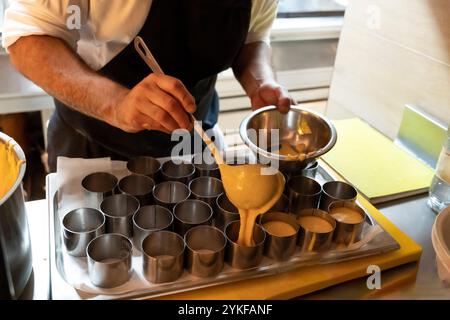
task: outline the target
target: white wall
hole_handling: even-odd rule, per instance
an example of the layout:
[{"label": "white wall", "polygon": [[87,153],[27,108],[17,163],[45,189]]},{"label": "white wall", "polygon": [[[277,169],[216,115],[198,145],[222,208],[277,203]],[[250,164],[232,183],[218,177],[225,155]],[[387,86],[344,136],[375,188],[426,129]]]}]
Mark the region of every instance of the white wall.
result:
[{"label": "white wall", "polygon": [[327,114],[333,118],[345,118],[357,115],[391,138],[396,136],[402,116],[405,103],[418,106],[431,115],[446,123],[450,123],[450,0],[350,0],[346,13],[331,86]]}]

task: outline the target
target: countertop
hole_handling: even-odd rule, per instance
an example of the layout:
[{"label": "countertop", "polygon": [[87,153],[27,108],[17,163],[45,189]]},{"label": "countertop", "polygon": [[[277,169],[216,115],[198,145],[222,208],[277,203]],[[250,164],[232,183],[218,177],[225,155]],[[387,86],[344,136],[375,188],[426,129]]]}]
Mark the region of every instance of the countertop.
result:
[{"label": "countertop", "polygon": [[435,253],[431,241],[431,231],[436,215],[427,205],[428,195],[422,195],[392,202],[377,206],[378,209],[399,228],[422,246],[423,250],[422,256],[420,262],[402,266],[389,270],[383,272],[381,276],[381,290],[368,290],[366,284],[366,279],[359,279],[314,293],[303,297],[307,299],[353,299],[368,298],[391,299],[450,299],[450,286],[439,279],[437,274],[436,259]]},{"label": "countertop", "polygon": [[[366,285],[366,277],[335,286],[299,298],[302,299],[365,299],[369,298],[382,299],[450,299],[450,286],[440,281],[437,275],[434,251],[431,242],[431,229],[436,216],[426,205],[427,196],[418,196],[378,206],[379,210],[398,227],[424,248],[420,263],[409,264],[382,272],[381,277],[381,290],[369,290]],[[27,203],[27,208],[33,252],[33,260],[34,272],[27,289],[23,296],[24,299],[46,299],[50,296],[49,287],[48,213],[46,200]]]}]

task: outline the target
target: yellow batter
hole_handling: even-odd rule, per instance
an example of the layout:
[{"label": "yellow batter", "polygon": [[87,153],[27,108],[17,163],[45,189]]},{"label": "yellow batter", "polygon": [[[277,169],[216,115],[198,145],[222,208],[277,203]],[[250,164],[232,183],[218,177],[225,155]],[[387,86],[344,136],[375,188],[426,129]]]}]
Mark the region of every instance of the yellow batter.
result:
[{"label": "yellow batter", "polygon": [[289,237],[295,235],[298,231],[292,226],[288,223],[281,221],[270,221],[263,224],[264,229],[270,234],[274,236],[281,237]]},{"label": "yellow batter", "polygon": [[204,132],[202,128],[194,118],[194,127],[209,148],[219,167],[225,192],[231,203],[239,210],[240,218],[240,229],[237,244],[244,246],[254,246],[253,232],[257,217],[271,209],[279,199],[283,192],[285,184],[285,178],[279,171],[271,175],[264,175],[265,171],[263,166],[258,164],[252,165],[248,165],[232,166],[225,164],[213,142]]},{"label": "yellow batter", "polygon": [[359,211],[346,207],[339,207],[331,210],[330,215],[336,220],[343,223],[352,224],[358,224],[362,222],[364,218]]},{"label": "yellow batter", "polygon": [[231,166],[221,163],[220,168],[223,183],[225,191],[231,203],[238,208],[241,222],[239,236],[237,243],[243,246],[254,246],[253,233],[256,220],[259,215],[268,211],[278,200],[283,192],[285,181],[284,177],[280,172],[270,175],[263,175],[262,171],[265,167],[259,164],[251,165]]},{"label": "yellow batter", "polygon": [[299,135],[303,135],[312,134],[312,131],[309,125],[307,120],[304,120],[306,119],[302,117],[300,121],[300,124],[297,130],[297,131]]},{"label": "yellow batter", "polygon": [[331,223],[330,223],[326,220],[320,217],[314,216],[300,216],[297,220],[298,222],[305,230],[316,233],[328,233],[333,231],[333,227]]},{"label": "yellow batter", "polygon": [[305,151],[306,147],[305,144],[301,144],[293,145],[287,142],[282,142],[278,151],[277,152],[278,154],[292,158],[298,159],[302,161],[307,158],[306,157]]},{"label": "yellow batter", "polygon": [[201,250],[197,250],[196,249],[197,253],[202,254],[214,254],[215,252],[215,251],[207,249],[199,249]]},{"label": "yellow batter", "polygon": [[16,154],[14,150],[14,145],[10,143],[4,142],[0,140],[0,199],[2,199],[6,194],[13,186],[17,179],[19,175],[20,166],[25,162],[18,159]]}]

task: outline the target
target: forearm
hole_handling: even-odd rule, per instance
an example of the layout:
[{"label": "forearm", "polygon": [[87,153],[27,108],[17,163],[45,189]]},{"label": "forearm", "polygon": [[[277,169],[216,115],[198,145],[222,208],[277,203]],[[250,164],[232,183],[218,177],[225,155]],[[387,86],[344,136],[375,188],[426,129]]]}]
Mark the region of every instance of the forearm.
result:
[{"label": "forearm", "polygon": [[271,83],[275,82],[275,75],[271,63],[271,49],[265,42],[256,42],[245,45],[235,63],[233,69],[235,76],[249,97],[252,97],[257,89],[262,85],[266,83]]},{"label": "forearm", "polygon": [[235,62],[233,68],[234,74],[250,98],[252,107],[255,110],[267,106],[275,105],[280,112],[286,113],[294,102],[285,88],[279,85],[276,80],[274,71],[271,65],[271,51],[269,46],[263,42],[258,42],[245,45]]},{"label": "forearm", "polygon": [[57,38],[45,36],[30,36],[21,38],[9,48],[11,60],[15,67],[28,78],[42,88],[50,95],[79,111],[94,118],[100,119],[114,125],[115,121],[115,108],[130,90],[100,75],[88,67],[66,43]]}]

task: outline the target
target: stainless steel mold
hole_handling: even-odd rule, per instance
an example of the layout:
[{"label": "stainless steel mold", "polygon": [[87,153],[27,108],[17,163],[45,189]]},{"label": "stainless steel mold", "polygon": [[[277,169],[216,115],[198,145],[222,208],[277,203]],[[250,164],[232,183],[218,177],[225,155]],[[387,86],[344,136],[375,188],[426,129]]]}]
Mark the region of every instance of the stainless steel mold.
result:
[{"label": "stainless steel mold", "polygon": [[192,274],[199,277],[211,277],[220,273],[223,270],[225,250],[227,241],[223,232],[216,228],[209,226],[198,226],[188,230],[185,235],[186,251],[186,266],[188,271]]},{"label": "stainless steel mold", "polygon": [[138,200],[132,196],[124,194],[118,194],[105,198],[101,204],[100,207],[101,212],[105,215],[106,221],[106,233],[118,233],[131,238],[133,234],[132,219],[134,214],[139,210],[140,206]]},{"label": "stainless steel mold", "polygon": [[162,164],[161,174],[162,173],[163,180],[168,181],[177,181],[183,183],[187,185],[194,177],[195,171],[195,166],[188,162],[175,162],[170,160]]},{"label": "stainless steel mold", "polygon": [[224,192],[222,181],[218,179],[213,177],[209,177],[205,176],[206,177],[200,177],[193,180],[189,183],[189,188],[191,192],[191,197],[198,200],[201,200],[209,204],[214,211],[216,211],[216,201],[218,196]]},{"label": "stainless steel mold", "polygon": [[127,163],[127,169],[131,172],[135,174],[140,174],[145,175],[153,179],[155,183],[159,183],[161,178],[161,172],[162,164],[156,159],[152,157],[146,156],[141,156],[129,160]]},{"label": "stainless steel mold", "polygon": [[216,207],[215,226],[223,231],[228,223],[233,221],[240,220],[240,216],[237,208],[232,204],[224,192],[217,198],[216,203]]},{"label": "stainless steel mold", "polygon": [[118,185],[118,188],[121,193],[130,195],[136,198],[139,202],[141,206],[149,205],[153,203],[153,190],[155,186],[153,179],[147,176],[143,175],[132,174],[121,179]]},{"label": "stainless steel mold", "polygon": [[315,180],[307,177],[299,176],[294,176],[289,179],[287,183],[288,192],[289,200],[289,212],[293,214],[297,214],[301,211],[305,209],[314,208],[318,207],[321,195],[322,189],[321,185]]},{"label": "stainless steel mold", "polygon": [[[350,245],[357,242],[361,239],[362,234],[367,217],[365,211],[359,206],[353,202],[349,201],[338,201],[332,203],[329,208],[330,215],[335,218],[336,222],[336,229],[334,233],[333,240],[337,243],[341,243],[346,245]],[[350,223],[340,219],[338,219],[331,213],[341,207],[348,208],[360,214],[361,218],[360,222],[356,223]]]},{"label": "stainless steel mold", "polygon": [[[270,212],[261,216],[260,223],[266,233],[266,238],[264,250],[265,255],[275,260],[280,261],[285,261],[289,259],[295,252],[297,244],[297,240],[298,236],[299,226],[294,216],[286,213],[276,212]],[[296,232],[291,235],[285,235],[275,234],[266,228],[265,224],[270,222],[281,222],[286,224],[292,227]]]},{"label": "stainless steel mold", "polygon": [[328,232],[316,232],[313,230],[306,228],[299,223],[300,230],[299,228],[298,244],[300,247],[302,252],[320,252],[325,251],[329,249],[331,245],[334,231],[336,227],[336,221],[326,212],[319,209],[306,209],[301,211],[297,217],[297,219],[304,216],[310,216],[319,218],[324,220],[331,224],[332,230]]},{"label": "stainless steel mold", "polygon": [[64,217],[62,221],[62,233],[63,241],[68,253],[69,254],[76,257],[86,257],[86,248],[91,241],[105,232],[105,216],[98,210],[90,208],[81,208],[69,212]]},{"label": "stainless steel mold", "polygon": [[144,239],[142,244],[143,258],[143,273],[147,280],[154,283],[159,283],[172,282],[178,279],[183,273],[183,268],[185,248],[185,244],[183,238],[179,235],[173,232],[167,231],[157,231],[159,232],[152,233]]},{"label": "stainless steel mold", "polygon": [[96,238],[90,242],[87,248],[88,271],[90,280],[95,286],[103,288],[111,288],[119,286],[125,283],[131,278],[132,272],[132,267],[131,263],[132,255],[132,244],[130,240],[124,236],[119,234],[105,234]]},{"label": "stainless steel mold", "polygon": [[320,209],[324,211],[328,211],[331,204],[336,201],[348,201],[355,202],[358,194],[356,189],[351,185],[345,182],[339,181],[329,181],[324,184],[320,202]]},{"label": "stainless steel mold", "polygon": [[254,239],[255,245],[250,247],[243,246],[237,243],[240,226],[240,221],[233,221],[228,224],[225,229],[225,234],[227,238],[226,261],[232,267],[238,269],[249,269],[257,267],[261,262],[263,258],[264,244],[266,238],[266,234],[261,225],[255,224],[254,233]]},{"label": "stainless steel mold", "polygon": [[190,228],[200,225],[211,225],[212,223],[213,212],[211,207],[206,203],[200,200],[194,200],[190,199],[176,204],[173,210],[174,218],[174,230],[183,237]]},{"label": "stainless steel mold", "polygon": [[219,167],[212,156],[210,152],[206,152],[208,153],[201,153],[194,155],[192,161],[195,167],[196,171],[196,177],[200,177],[207,176],[214,177],[220,179],[220,172]]},{"label": "stainless steel mold", "polygon": [[118,181],[117,177],[112,174],[105,172],[98,172],[87,175],[82,181],[82,186],[85,191],[86,200],[88,204],[94,206],[92,207],[98,208],[103,199],[112,195],[119,192],[117,189]]},{"label": "stainless steel mold", "polygon": [[184,184],[180,182],[170,181],[166,181],[168,182],[163,182],[155,186],[153,193],[155,203],[168,209],[172,211],[173,207],[178,203],[188,199],[190,196],[190,191],[188,187]]},{"label": "stainless steel mold", "polygon": [[168,230],[170,231],[172,228],[174,218],[171,212],[167,209],[161,206],[153,205],[149,206],[142,207],[134,214],[133,219],[133,244],[138,250],[142,250],[142,240],[150,234],[157,231]]}]

